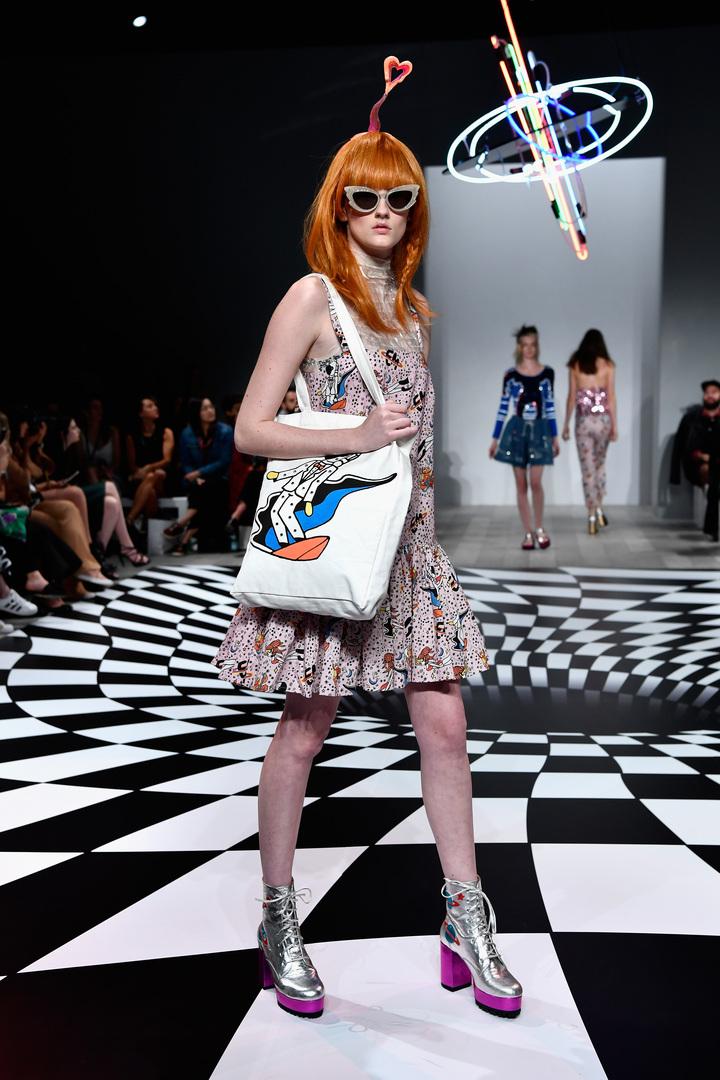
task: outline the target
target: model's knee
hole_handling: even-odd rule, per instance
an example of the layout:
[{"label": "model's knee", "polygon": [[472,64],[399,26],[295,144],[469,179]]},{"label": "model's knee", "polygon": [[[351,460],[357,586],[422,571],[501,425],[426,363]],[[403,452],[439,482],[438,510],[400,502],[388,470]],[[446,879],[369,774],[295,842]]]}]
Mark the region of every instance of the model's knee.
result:
[{"label": "model's knee", "polygon": [[330,728],[330,723],[319,725],[315,723],[311,724],[303,721],[289,719],[280,721],[274,737],[281,745],[283,753],[297,762],[309,762],[317,756],[322,748]]},{"label": "model's knee", "polygon": [[430,722],[422,731],[417,731],[418,743],[422,753],[434,755],[450,755],[467,754],[466,744],[467,734],[465,715],[454,717],[440,717]]},{"label": "model's knee", "polygon": [[531,487],[533,495],[537,495],[542,493],[542,481],[538,478],[533,478],[531,482]]}]

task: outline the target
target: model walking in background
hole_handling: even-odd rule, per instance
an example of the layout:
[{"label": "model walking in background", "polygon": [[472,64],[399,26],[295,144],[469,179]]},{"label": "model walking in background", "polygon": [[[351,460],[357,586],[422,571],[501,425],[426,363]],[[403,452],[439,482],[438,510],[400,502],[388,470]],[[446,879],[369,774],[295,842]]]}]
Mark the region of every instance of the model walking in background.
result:
[{"label": "model walking in background", "polygon": [[617,426],[614,361],[610,358],[602,333],[596,329],[589,329],[568,362],[570,376],[565,419],[562,435],[564,440],[568,440],[570,419],[575,408],[575,435],[581,470],[584,494],[588,515],[588,532],[594,536],[600,527],[607,526],[608,520],[603,508],[606,491],[606,455],[609,442],[617,439]]},{"label": "model walking in background", "polygon": [[[552,464],[559,451],[554,399],[554,370],[539,363],[539,335],[536,327],[523,325],[516,333],[515,366],[506,371],[503,380],[502,393],[489,453],[489,457],[513,465],[518,509],[525,533],[520,547],[529,551],[536,546],[544,549],[550,546],[550,538],[543,528],[544,494],[542,483],[543,467]],[[532,515],[528,494],[529,490],[532,494]],[[503,428],[512,404],[512,414]]]}]

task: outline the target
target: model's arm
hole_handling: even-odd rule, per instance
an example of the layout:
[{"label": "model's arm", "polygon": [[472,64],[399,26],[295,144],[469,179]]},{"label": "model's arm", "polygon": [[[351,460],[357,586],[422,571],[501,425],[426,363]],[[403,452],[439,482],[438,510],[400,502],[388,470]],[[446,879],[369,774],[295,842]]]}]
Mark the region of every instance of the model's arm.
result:
[{"label": "model's arm", "polygon": [[489,457],[494,458],[497,448],[499,438],[502,431],[503,425],[509,409],[510,395],[510,385],[511,373],[507,373],[504,377],[500,403],[497,414],[491,442],[489,450]]},{"label": "model's arm", "polygon": [[562,433],[563,439],[567,440],[570,438],[569,427],[575,405],[577,393],[577,381],[575,367],[569,368],[569,386],[566,404],[566,409],[565,420]]},{"label": "model's arm", "polygon": [[544,415],[549,424],[551,435],[553,439],[557,439],[558,434],[556,417],[554,393],[554,369],[547,367],[548,376],[541,383],[544,407]]},{"label": "model's arm", "polygon": [[267,458],[288,459],[362,452],[375,449],[397,439],[417,433],[417,425],[408,426],[407,409],[394,401],[373,407],[362,425],[350,428],[306,429],[274,421],[278,408],[301,363],[317,339],[327,315],[327,295],[321,280],[308,276],[295,282],[277,306],[268,325],[260,352],[237,417],[235,429],[235,446],[239,451]]},{"label": "model's arm", "polygon": [[607,387],[608,409],[611,419],[611,427],[610,440],[614,442],[617,438],[617,418],[616,403],[615,380],[615,369],[614,364],[608,364],[608,382]]}]

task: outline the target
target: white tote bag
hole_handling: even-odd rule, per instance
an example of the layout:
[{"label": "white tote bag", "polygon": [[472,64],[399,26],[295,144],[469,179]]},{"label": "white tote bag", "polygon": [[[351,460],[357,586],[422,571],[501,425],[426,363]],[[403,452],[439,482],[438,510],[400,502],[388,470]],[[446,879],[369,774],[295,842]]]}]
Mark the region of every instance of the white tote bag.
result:
[{"label": "white tote bag", "polygon": [[[269,460],[262,484],[250,540],[231,593],[242,605],[309,612],[355,620],[370,620],[387,594],[390,574],[410,500],[412,482],[410,456],[414,434],[372,451],[341,455]],[[318,274],[327,286],[351,355],[376,405],[382,405],[385,400],[356,327],[341,296],[326,276]],[[277,422],[305,428],[326,429],[360,426],[366,418],[360,415],[313,411],[305,378],[299,369],[295,377],[300,412],[275,417]]]}]

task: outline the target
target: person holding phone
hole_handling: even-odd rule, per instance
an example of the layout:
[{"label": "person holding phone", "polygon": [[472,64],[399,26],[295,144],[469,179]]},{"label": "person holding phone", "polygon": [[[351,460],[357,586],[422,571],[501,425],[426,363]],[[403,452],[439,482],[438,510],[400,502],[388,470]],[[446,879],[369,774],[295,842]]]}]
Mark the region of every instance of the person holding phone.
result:
[{"label": "person holding phone", "polygon": [[[112,580],[105,576],[97,559],[91,550],[86,527],[77,506],[70,500],[62,498],[62,485],[57,481],[45,492],[53,492],[50,496],[38,490],[30,468],[33,439],[38,432],[44,437],[47,425],[26,419],[20,421],[15,442],[8,459],[0,500],[10,507],[24,508],[27,515],[27,537],[33,540],[31,533],[38,532],[38,546],[46,530],[50,530],[61,543],[54,548],[43,541],[44,549],[42,555],[46,563],[51,556],[60,552],[62,558],[53,561],[66,567],[64,578],[69,582],[73,578],[72,588],[65,590],[72,599],[79,599],[88,594],[84,586],[103,588],[112,584]],[[41,575],[25,585],[38,585],[40,590],[49,583]],[[32,576],[42,568],[37,563],[27,564],[26,573]],[[41,548],[34,544],[38,552]]]}]

